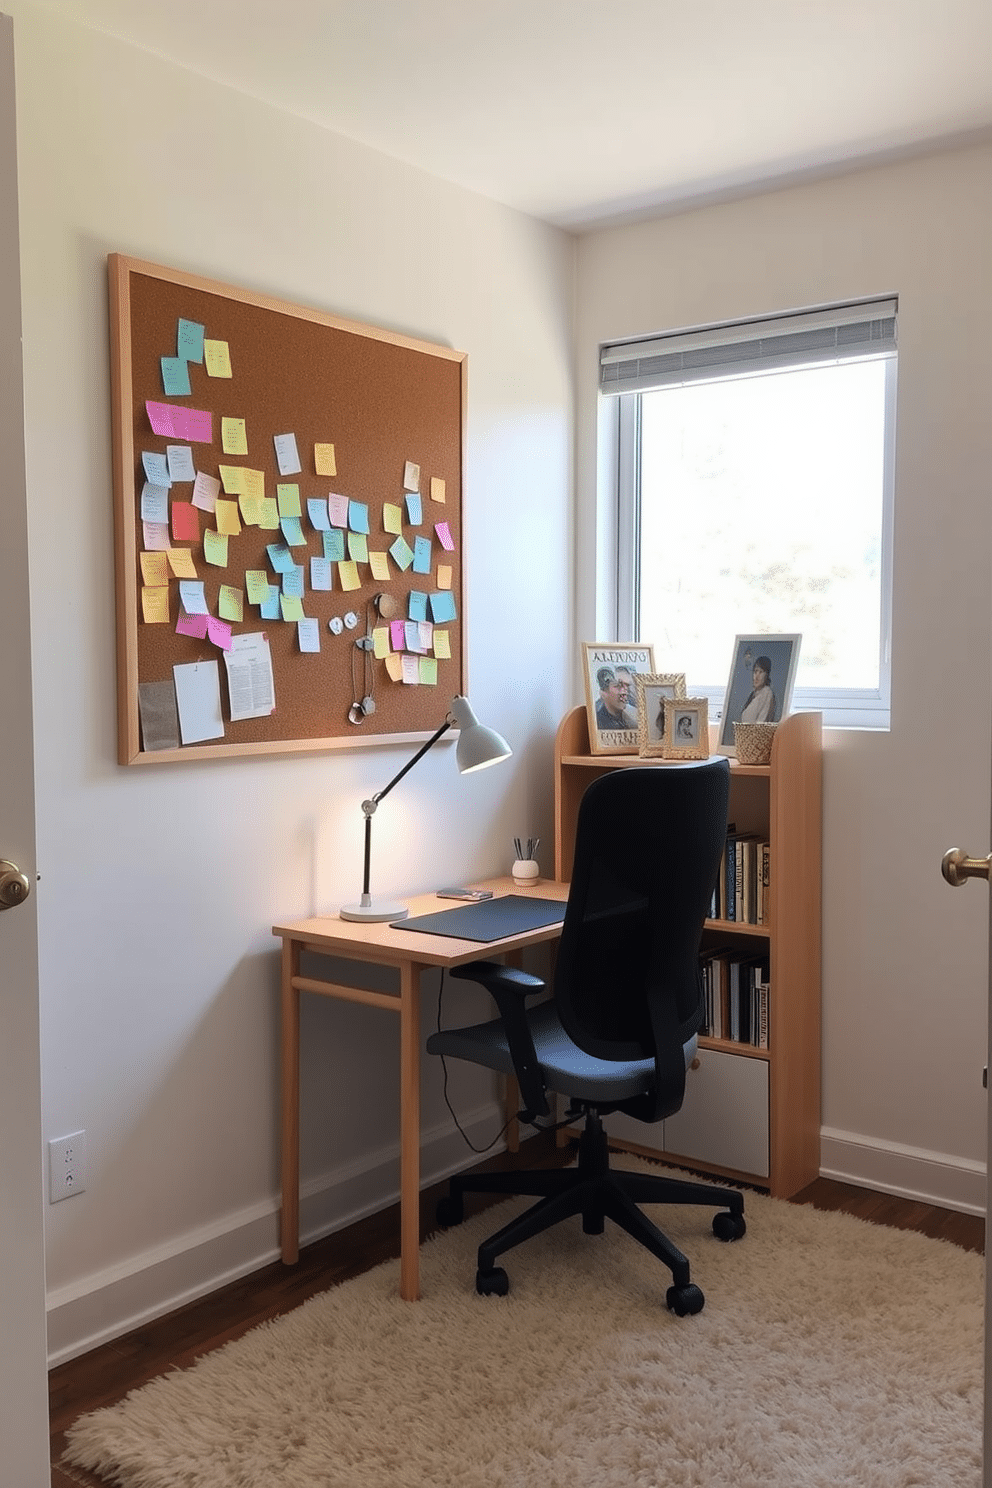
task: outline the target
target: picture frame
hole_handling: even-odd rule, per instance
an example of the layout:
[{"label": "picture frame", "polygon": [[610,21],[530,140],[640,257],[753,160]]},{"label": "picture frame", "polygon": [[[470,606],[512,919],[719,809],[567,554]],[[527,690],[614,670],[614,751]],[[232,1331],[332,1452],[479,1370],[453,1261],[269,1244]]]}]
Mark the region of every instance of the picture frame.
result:
[{"label": "picture frame", "polygon": [[[802,637],[800,633],[767,635],[736,635],[731,666],[720,723],[718,752],[730,756],[735,754],[733,726],[735,722],[779,722],[790,711]],[[764,673],[765,681],[755,692],[758,671]]]},{"label": "picture frame", "polygon": [[636,674],[635,681],[637,695],[639,755],[643,758],[661,757],[663,743],[665,735],[665,703],[686,697],[686,681],[684,673],[672,673],[658,674]]},{"label": "picture frame", "polygon": [[634,679],[641,674],[655,674],[653,647],[649,644],[605,642],[582,642],[582,659],[587,708],[590,751],[593,755],[637,754],[639,746],[639,720]]},{"label": "picture frame", "polygon": [[708,711],[708,699],[699,697],[665,700],[665,728],[660,757],[671,761],[705,760],[710,758]]}]

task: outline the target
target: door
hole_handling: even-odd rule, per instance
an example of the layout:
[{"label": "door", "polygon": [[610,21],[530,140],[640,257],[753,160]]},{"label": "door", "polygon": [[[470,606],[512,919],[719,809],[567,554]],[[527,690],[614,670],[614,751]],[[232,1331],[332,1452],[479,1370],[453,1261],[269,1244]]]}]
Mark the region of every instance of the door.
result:
[{"label": "door", "polygon": [[12,905],[0,908],[0,1445],[0,1475],[11,1488],[42,1488],[50,1483],[48,1437],[43,1232],[43,1179],[40,1098],[37,931],[34,862],[33,760],[24,455],[12,21],[0,14],[0,450],[3,454],[0,512],[0,861],[0,902]]},{"label": "door", "polygon": [[[992,1292],[986,1268],[985,1317],[985,1392],[984,1415],[983,1488],[992,1488]],[[992,872],[992,854],[983,859],[972,859],[962,850],[954,848],[946,852],[942,861],[942,873],[949,884],[959,888],[971,877],[990,879]],[[987,1135],[986,1256],[989,1251],[989,1237],[992,1233],[992,1133],[992,1102],[990,1102]],[[990,960],[989,1003],[989,1032],[990,1044],[987,1056],[987,1072],[990,1065],[989,1057],[992,1053],[992,960]],[[992,900],[990,900],[990,937],[992,937]]]}]

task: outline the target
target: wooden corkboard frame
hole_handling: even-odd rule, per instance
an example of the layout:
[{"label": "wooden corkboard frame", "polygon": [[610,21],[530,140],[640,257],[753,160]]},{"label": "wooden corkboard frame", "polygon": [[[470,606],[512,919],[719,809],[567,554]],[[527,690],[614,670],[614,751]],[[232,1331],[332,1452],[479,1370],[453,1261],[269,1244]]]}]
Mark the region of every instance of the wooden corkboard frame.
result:
[{"label": "wooden corkboard frame", "polygon": [[[423,739],[441,724],[452,696],[467,691],[464,603],[463,486],[467,359],[463,353],[116,253],[109,256],[117,604],[118,758],[122,765],[274,753],[313,752]],[[143,452],[159,453],[185,440],[153,433],[146,400],[211,413],[212,440],[192,443],[194,467],[216,477],[221,463],[263,471],[266,495],[274,495],[277,481],[299,483],[306,548],[293,547],[294,560],[306,568],[304,612],[319,624],[320,654],[300,653],[295,622],[262,620],[245,595],[243,621],[231,624],[233,633],[265,630],[272,660],[276,709],[266,717],[231,722],[222,649],[211,642],[176,633],[180,607],[178,578],[169,580],[169,624],[144,622],[141,585]],[[431,538],[431,574],[402,571],[390,557],[388,580],[374,580],[367,564],[360,565],[361,588],[343,592],[336,571],[331,592],[310,588],[309,559],[323,552],[323,539],[307,520],[307,499],[334,492],[368,505],[370,549],[387,550],[396,538],[382,531],[383,504],[403,506],[403,536]],[[437,592],[437,564],[449,565],[456,618],[446,625],[451,659],[437,659],[437,686],[391,682],[381,661],[354,644],[376,623],[375,596],[388,593],[397,603],[397,618],[407,618],[410,591]],[[174,664],[217,661],[225,730],[223,739],[149,750],[143,743],[138,700],[139,683],[171,681]],[[200,542],[174,542],[190,548],[211,616],[216,616],[221,583],[245,589],[245,571],[264,569],[276,581],[265,547],[283,535],[243,524],[240,534],[229,539],[226,569],[204,561],[203,532],[215,519],[199,511]],[[206,338],[229,343],[232,378],[209,377],[204,365],[190,364],[190,395],[166,395],[159,358],[175,355],[179,318],[204,325]],[[423,524],[409,524],[404,499],[405,462],[419,463]],[[248,456],[226,455],[221,442],[221,417],[245,419]],[[286,432],[295,433],[302,473],[280,476],[273,439]],[[315,474],[314,444],[333,443],[337,472],[333,477]],[[348,721],[350,705],[367,693],[371,675],[376,709],[357,726]],[[327,623],[351,610],[358,616],[358,628],[333,635]],[[445,552],[434,530],[446,521],[454,546]],[[431,477],[444,481],[444,504],[431,501]],[[189,502],[192,487],[173,486],[169,497]]]}]

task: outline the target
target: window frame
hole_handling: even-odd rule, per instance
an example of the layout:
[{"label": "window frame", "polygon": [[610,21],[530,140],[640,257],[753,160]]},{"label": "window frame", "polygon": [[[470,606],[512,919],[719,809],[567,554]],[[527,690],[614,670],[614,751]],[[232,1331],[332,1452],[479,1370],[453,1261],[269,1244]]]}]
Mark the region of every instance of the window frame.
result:
[{"label": "window frame", "polygon": [[[879,685],[876,689],[856,689],[795,687],[792,704],[793,711],[822,711],[824,726],[884,730],[890,727],[891,693],[892,591],[896,433],[897,356],[888,355],[885,370],[880,578]],[[600,398],[614,405],[612,413],[616,458],[612,473],[613,481],[612,502],[617,540],[614,601],[615,630],[618,641],[641,641],[639,625],[640,589],[641,422],[643,392],[635,391]],[[725,679],[704,682],[690,677],[694,692],[709,699],[711,719],[719,718],[725,695]],[[728,636],[728,663],[733,640]]]}]

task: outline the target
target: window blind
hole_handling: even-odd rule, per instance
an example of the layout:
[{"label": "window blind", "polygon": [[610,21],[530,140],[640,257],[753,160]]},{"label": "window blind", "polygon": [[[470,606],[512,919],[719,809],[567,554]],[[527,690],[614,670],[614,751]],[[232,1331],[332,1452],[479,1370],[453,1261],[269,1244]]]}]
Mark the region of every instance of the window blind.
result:
[{"label": "window blind", "polygon": [[896,354],[897,301],[893,298],[691,330],[653,337],[606,344],[601,348],[600,388],[603,393],[618,395],[763,373],[797,367]]}]

